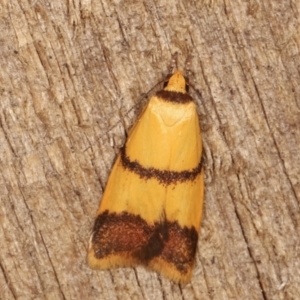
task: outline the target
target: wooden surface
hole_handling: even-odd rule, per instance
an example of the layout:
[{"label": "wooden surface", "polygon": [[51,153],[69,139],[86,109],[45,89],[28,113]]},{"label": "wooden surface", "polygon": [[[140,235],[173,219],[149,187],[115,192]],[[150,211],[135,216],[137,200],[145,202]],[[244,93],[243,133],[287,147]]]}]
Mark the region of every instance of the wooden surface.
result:
[{"label": "wooden surface", "polygon": [[[182,0],[134,1],[60,1],[2,1],[0,5],[0,106],[0,179],[1,195],[0,222],[0,299],[255,299],[300,299],[300,216],[299,212],[300,186],[300,1],[186,1]],[[126,133],[137,116],[142,96],[167,75],[175,52],[183,70],[186,59],[190,61],[190,82],[202,95],[190,90],[199,108],[205,153],[205,209],[192,284],[179,286],[141,267],[96,272],[86,266],[87,246],[98,204],[116,153],[125,140]]]}]

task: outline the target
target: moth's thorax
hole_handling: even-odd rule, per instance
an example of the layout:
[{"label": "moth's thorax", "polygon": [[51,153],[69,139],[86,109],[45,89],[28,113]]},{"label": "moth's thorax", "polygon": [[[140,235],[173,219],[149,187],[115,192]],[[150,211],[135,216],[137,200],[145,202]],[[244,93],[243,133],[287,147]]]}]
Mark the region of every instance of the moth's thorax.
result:
[{"label": "moth's thorax", "polygon": [[163,90],[178,92],[182,93],[186,93],[186,83],[184,77],[180,71],[175,71],[175,73],[171,76],[165,89]]}]

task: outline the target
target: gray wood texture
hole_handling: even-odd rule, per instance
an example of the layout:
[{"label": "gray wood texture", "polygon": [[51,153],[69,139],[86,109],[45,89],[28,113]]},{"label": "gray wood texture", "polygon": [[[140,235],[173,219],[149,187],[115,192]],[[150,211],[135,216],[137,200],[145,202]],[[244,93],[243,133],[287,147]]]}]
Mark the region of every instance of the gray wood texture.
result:
[{"label": "gray wood texture", "polygon": [[[300,13],[300,1],[287,1],[200,1],[182,0],[130,1],[87,0],[63,1],[59,0],[39,1],[1,0],[0,5],[0,197],[0,299],[215,299],[250,299],[255,300],[300,299],[300,169]],[[190,62],[189,82],[202,94],[190,90],[199,108],[205,155],[205,207],[192,284],[179,286],[142,267],[93,272],[86,265],[87,246],[100,198],[116,154],[125,139],[125,133],[134,122],[145,102],[142,96],[167,76],[174,52],[178,52],[179,69],[184,69],[186,59]]]}]

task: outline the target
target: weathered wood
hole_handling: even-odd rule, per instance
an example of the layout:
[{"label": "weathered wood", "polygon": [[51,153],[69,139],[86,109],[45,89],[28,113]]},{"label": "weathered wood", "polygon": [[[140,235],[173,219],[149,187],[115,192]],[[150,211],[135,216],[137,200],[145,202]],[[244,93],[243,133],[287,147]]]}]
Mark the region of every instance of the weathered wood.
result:
[{"label": "weathered wood", "polygon": [[[99,1],[67,1],[53,0],[49,2],[12,0],[1,2],[0,92],[0,169],[1,204],[0,215],[0,299],[279,299],[300,299],[300,238],[299,234],[300,162],[300,58],[299,54],[300,2],[296,1]],[[98,272],[90,270],[86,264],[87,244],[99,201],[115,156],[125,139],[125,133],[138,115],[137,109],[125,113],[141,100],[141,96],[148,91],[168,73],[174,52],[179,52],[179,61],[182,68],[188,56],[190,61],[190,83],[202,93],[191,92],[198,104],[203,134],[206,168],[205,211],[192,283],[182,288],[141,267]]]}]

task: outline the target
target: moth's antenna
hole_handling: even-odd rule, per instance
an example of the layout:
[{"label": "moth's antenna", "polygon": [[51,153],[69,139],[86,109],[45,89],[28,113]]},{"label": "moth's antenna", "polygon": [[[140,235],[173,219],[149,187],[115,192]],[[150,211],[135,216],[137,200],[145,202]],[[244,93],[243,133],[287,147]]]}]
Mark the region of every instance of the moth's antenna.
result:
[{"label": "moth's antenna", "polygon": [[129,115],[129,113],[136,109],[139,104],[140,106],[140,102],[150,94],[158,87],[156,86],[163,84],[165,81],[165,79],[164,79],[160,81],[146,92],[147,93],[143,93],[139,99],[136,104],[135,104],[127,111],[125,113],[122,118],[121,116],[119,120],[109,127],[106,132],[96,138],[96,140],[89,146],[84,150],[82,151],[84,152],[88,150],[90,148],[111,131],[120,124],[121,120],[122,120]]},{"label": "moth's antenna", "polygon": [[185,65],[184,71],[185,75],[189,78],[191,71],[190,67],[191,65],[191,55],[189,54],[186,60]]},{"label": "moth's antenna", "polygon": [[169,71],[169,74],[173,74],[176,68],[177,70],[178,68],[178,54],[176,51],[172,56],[172,60]]}]

